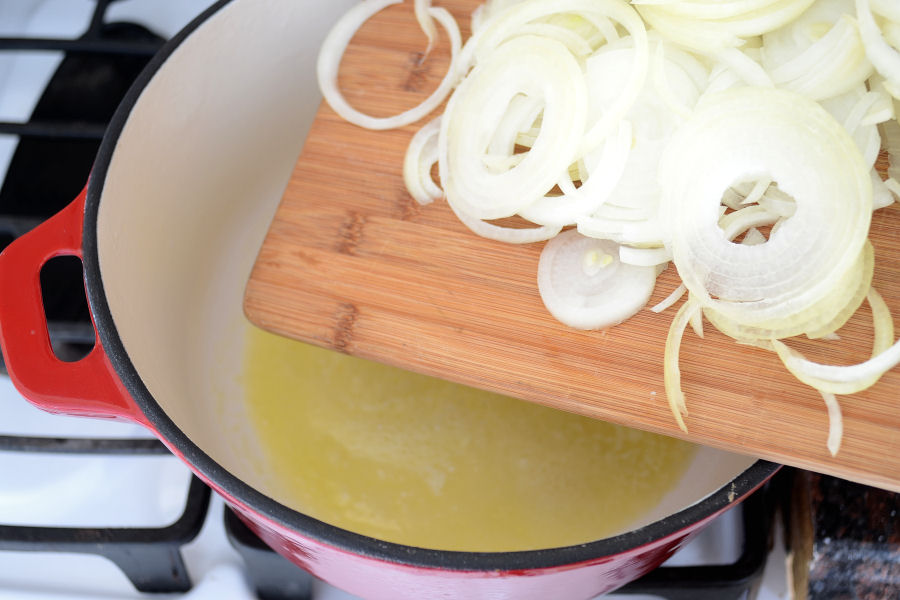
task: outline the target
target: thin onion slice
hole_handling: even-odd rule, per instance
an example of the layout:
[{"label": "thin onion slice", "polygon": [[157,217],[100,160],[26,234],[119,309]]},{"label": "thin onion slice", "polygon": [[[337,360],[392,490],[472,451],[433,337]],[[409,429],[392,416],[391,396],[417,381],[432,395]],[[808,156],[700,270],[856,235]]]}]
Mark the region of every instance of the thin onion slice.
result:
[{"label": "thin onion slice", "polygon": [[439,186],[434,182],[431,176],[431,169],[437,162],[439,157],[438,146],[438,138],[440,127],[440,117],[437,117],[421,128],[412,138],[406,152],[403,165],[403,176],[406,187],[412,197],[421,205],[426,205],[442,197],[443,193]]},{"label": "thin onion slice", "polygon": [[414,10],[415,16],[420,27],[425,34],[428,42],[423,58],[427,58],[434,46],[437,36],[437,29],[434,23],[434,17],[430,12],[431,4],[431,0],[414,0]]},{"label": "thin onion slice", "polygon": [[[763,63],[770,72],[774,81],[781,86],[816,100],[820,100],[842,94],[862,83],[872,74],[873,68],[867,56],[853,12],[853,0],[820,0],[795,21],[776,31],[765,35],[763,49]],[[817,30],[825,24],[831,25],[822,36]]]},{"label": "thin onion slice", "polygon": [[714,3],[694,0],[681,0],[677,2],[648,0],[634,0],[636,7],[645,21],[667,38],[689,48],[709,50],[741,46],[745,38],[756,36],[775,30],[798,17],[812,4],[814,0],[719,0]]},{"label": "thin onion slice", "polygon": [[686,287],[682,284],[679,284],[669,295],[657,304],[650,308],[652,312],[657,313],[662,312],[673,305],[684,296],[687,291]]},{"label": "thin onion slice", "polygon": [[403,0],[365,0],[352,8],[340,18],[330,31],[320,49],[317,64],[317,77],[320,90],[329,106],[342,118],[361,127],[376,130],[390,129],[413,123],[425,117],[445,100],[459,79],[457,60],[462,45],[460,32],[457,23],[450,13],[444,8],[427,8],[427,14],[439,22],[446,30],[450,39],[451,51],[451,61],[447,72],[439,85],[428,98],[418,105],[400,114],[388,117],[372,117],[357,110],[348,103],[338,88],[338,69],[347,46],[357,31],[368,19],[388,6],[399,3]]},{"label": "thin onion slice", "polygon": [[647,303],[654,288],[657,275],[655,266],[643,267],[625,264],[619,260],[619,246],[613,242],[581,236],[576,230],[567,230],[549,241],[542,251],[538,268],[538,289],[548,311],[561,322],[574,328],[587,330],[605,328],[619,323],[635,314]]},{"label": "thin onion slice", "polygon": [[499,46],[519,33],[521,27],[538,20],[561,14],[573,14],[582,16],[593,24],[605,20],[613,20],[625,29],[634,48],[633,59],[628,80],[621,88],[618,100],[593,122],[588,124],[588,128],[580,142],[580,153],[590,152],[600,146],[606,137],[615,131],[618,123],[634,102],[646,79],[649,63],[649,48],[646,28],[635,10],[625,0],[525,0],[499,12],[487,22],[470,41],[471,60],[476,65],[493,54]]},{"label": "thin onion slice", "polygon": [[638,266],[651,266],[662,265],[671,261],[671,253],[668,248],[663,247],[655,248],[641,248],[622,245],[619,249],[619,257],[622,263]]},{"label": "thin onion slice", "polygon": [[870,289],[867,298],[872,310],[875,333],[873,345],[873,358],[866,362],[850,366],[829,366],[811,362],[779,340],[773,341],[773,348],[789,371],[801,381],[823,393],[842,394],[856,393],[874,385],[882,375],[900,361],[900,342],[893,344],[894,330],[889,309],[875,289]]},{"label": "thin onion slice", "polygon": [[829,427],[826,445],[831,455],[836,456],[839,450],[843,435],[843,420],[840,405],[834,394],[824,392],[820,392],[825,403],[827,410],[829,422]]},{"label": "thin onion slice", "polygon": [[900,99],[900,53],[886,41],[874,18],[869,0],[856,0],[857,17],[861,36],[869,59],[876,69],[885,79],[884,86],[894,97]]},{"label": "thin onion slice", "polygon": [[[564,45],[554,40],[528,35],[513,38],[502,44],[474,67],[452,96],[443,115],[439,142],[440,152],[440,178],[449,202],[459,211],[473,218],[490,220],[511,216],[546,195],[577,157],[576,148],[584,132],[587,107],[587,93],[580,65]],[[507,171],[498,174],[485,166],[483,156],[503,115],[514,98],[522,94],[542,100],[543,108],[540,132],[534,144],[519,163]]]},{"label": "thin onion slice", "polygon": [[[737,88],[704,98],[692,118],[676,133],[661,161],[660,180],[666,182],[660,216],[671,236],[667,242],[682,281],[705,309],[712,308],[724,319],[763,329],[769,321],[794,321],[801,329],[808,320],[822,321],[821,313],[838,314],[846,307],[839,304],[821,306],[824,298],[840,299],[832,293],[858,265],[871,218],[872,189],[869,173],[854,142],[840,124],[816,103],[788,91],[759,88]],[[765,244],[746,246],[730,242],[717,224],[721,193],[735,182],[753,180],[762,175],[778,183],[780,189],[795,198],[796,213],[784,221]]]},{"label": "thin onion slice", "polygon": [[684,393],[681,386],[681,375],[679,361],[680,349],[683,335],[687,326],[701,310],[701,305],[689,297],[676,314],[670,326],[665,346],[664,369],[664,382],[668,402],[673,415],[681,431],[688,432],[684,419],[688,412]]}]

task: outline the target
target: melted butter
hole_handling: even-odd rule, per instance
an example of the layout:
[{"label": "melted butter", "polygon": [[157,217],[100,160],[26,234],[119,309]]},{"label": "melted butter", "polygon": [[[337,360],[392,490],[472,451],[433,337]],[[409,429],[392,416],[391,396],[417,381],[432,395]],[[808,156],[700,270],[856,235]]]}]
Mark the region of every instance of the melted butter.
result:
[{"label": "melted butter", "polygon": [[248,341],[243,375],[249,411],[274,478],[282,487],[274,493],[281,502],[330,524],[384,540],[428,548],[473,551],[500,551],[534,549],[577,544],[616,534],[654,507],[684,472],[696,448],[685,442],[589,419],[325,350],[253,329]]}]

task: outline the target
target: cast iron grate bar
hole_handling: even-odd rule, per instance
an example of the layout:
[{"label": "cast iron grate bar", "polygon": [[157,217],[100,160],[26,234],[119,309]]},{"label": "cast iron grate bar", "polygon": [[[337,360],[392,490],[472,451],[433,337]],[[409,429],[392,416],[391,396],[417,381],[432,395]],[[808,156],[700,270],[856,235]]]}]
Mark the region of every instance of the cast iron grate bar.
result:
[{"label": "cast iron grate bar", "polygon": [[774,515],[772,485],[768,484],[741,502],[742,515],[741,526],[744,541],[741,553],[735,563],[724,565],[681,566],[661,567],[616,591],[615,594],[642,594],[658,596],[667,600],[739,600],[752,597],[751,592],[759,585],[767,558]]},{"label": "cast iron grate bar", "polygon": [[0,435],[0,451],[56,453],[66,454],[143,455],[163,455],[170,452],[158,439],[126,438],[68,438],[33,436]]},{"label": "cast iron grate bar", "polygon": [[[0,37],[0,56],[16,56],[25,53],[60,53],[64,55],[29,117],[23,120],[0,120],[0,134],[19,140],[5,176],[0,182],[0,250],[67,204],[84,186],[112,114],[136,77],[166,40],[138,23],[108,22],[106,18],[109,6],[120,0],[93,0],[90,19],[83,34],[74,39],[49,36],[29,37],[13,30]],[[74,361],[86,355],[94,345],[96,336],[86,308],[80,265],[49,264],[40,273],[49,333],[54,353],[63,361]],[[6,371],[0,357],[0,372]]]},{"label": "cast iron grate bar", "polygon": [[102,55],[106,54],[151,57],[159,50],[159,44],[154,42],[107,40],[87,38],[73,39],[38,38],[24,38],[6,37],[0,39],[0,51],[60,51],[69,54],[89,54]]},{"label": "cast iron grate bar", "polygon": [[[201,530],[210,504],[211,489],[195,476],[192,476],[182,514],[172,525],[156,528],[138,527],[53,527],[10,525],[0,525],[0,551],[27,552],[61,552],[100,555],[112,561],[141,593],[172,593],[189,591],[192,585],[180,548],[198,536]],[[132,439],[66,439],[20,436],[0,436],[0,450],[49,452],[60,453],[155,455],[168,452],[158,440]]]},{"label": "cast iron grate bar", "polygon": [[224,514],[225,529],[229,541],[241,556],[247,567],[247,574],[259,600],[311,600],[313,577],[307,572],[276,553],[243,523],[230,508],[226,507]]},{"label": "cast iron grate bar", "polygon": [[26,138],[72,140],[102,140],[108,125],[93,123],[32,121],[25,123],[21,123],[5,121],[0,121],[0,135],[15,135]]},{"label": "cast iron grate bar", "polygon": [[[774,517],[770,487],[766,486],[746,499],[741,505],[742,513],[741,525],[744,539],[741,555],[732,565],[662,566],[642,578],[616,590],[615,594],[632,594],[653,595],[668,600],[738,600],[750,597],[750,593],[759,584],[767,556],[770,531]],[[311,575],[275,552],[263,542],[227,507],[225,513],[225,529],[230,542],[244,559],[250,579],[260,600],[310,600],[313,579]]]}]

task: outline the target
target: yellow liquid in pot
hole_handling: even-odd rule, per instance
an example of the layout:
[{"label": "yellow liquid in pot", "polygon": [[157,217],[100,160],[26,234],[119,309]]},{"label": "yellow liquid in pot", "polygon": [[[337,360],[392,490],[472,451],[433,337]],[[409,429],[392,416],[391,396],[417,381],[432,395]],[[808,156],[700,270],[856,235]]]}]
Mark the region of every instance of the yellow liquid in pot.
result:
[{"label": "yellow liquid in pot", "polygon": [[282,503],[333,525],[384,540],[421,547],[471,551],[502,551],[544,548],[578,544],[621,532],[653,507],[680,478],[696,450],[692,444],[562,412],[310,346],[254,329],[248,339],[244,378],[249,410],[273,476],[281,488],[273,492]]}]

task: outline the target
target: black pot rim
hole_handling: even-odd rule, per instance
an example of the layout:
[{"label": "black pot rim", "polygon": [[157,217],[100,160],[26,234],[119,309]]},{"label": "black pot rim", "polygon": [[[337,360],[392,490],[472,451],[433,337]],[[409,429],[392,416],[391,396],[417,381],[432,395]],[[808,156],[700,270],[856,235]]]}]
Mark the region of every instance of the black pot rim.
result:
[{"label": "black pot rim", "polygon": [[760,459],[722,488],[685,509],[643,527],[616,536],[578,545],[548,549],[510,552],[471,552],[425,549],[383,541],[331,525],[289,508],[260,492],[231,473],[198,447],[165,413],[149,392],[132,362],[120,338],[105,295],[97,248],[97,218],[105,180],[124,126],[144,89],[175,50],[212,16],[230,4],[233,0],[219,0],[172,38],[148,64],[127,93],[112,119],[99,149],[87,190],[83,228],[83,261],[88,300],[100,342],[116,372],[139,409],[161,437],[177,449],[191,465],[226,493],[269,520],[318,542],[356,554],[383,561],[418,567],[468,571],[518,571],[544,569],[586,562],[630,551],[636,548],[671,537],[738,502],[761,485],[781,467],[777,464]]}]

